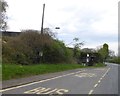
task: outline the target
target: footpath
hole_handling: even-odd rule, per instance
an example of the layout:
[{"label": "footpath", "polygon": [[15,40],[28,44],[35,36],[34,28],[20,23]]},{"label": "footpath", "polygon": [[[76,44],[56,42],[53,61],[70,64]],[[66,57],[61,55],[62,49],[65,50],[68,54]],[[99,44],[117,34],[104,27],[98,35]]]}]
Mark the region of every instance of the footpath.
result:
[{"label": "footpath", "polygon": [[4,89],[17,86],[26,84],[38,81],[47,79],[62,75],[74,72],[84,70],[82,69],[73,69],[75,70],[70,70],[59,72],[45,74],[33,76],[22,78],[16,79],[6,80],[2,81],[2,89]]}]

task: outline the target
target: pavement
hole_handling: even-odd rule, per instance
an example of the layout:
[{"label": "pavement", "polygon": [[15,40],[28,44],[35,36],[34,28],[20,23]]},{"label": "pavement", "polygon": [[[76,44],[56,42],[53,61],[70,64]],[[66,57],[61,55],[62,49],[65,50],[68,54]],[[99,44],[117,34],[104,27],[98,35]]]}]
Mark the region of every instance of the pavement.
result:
[{"label": "pavement", "polygon": [[2,81],[2,89],[13,87],[20,85],[22,85],[34,82],[47,79],[61,75],[71,73],[69,72],[74,72],[80,70],[84,70],[82,69],[73,69],[75,70],[71,70],[59,72],[45,74],[32,76],[28,77],[21,78],[8,80]]}]

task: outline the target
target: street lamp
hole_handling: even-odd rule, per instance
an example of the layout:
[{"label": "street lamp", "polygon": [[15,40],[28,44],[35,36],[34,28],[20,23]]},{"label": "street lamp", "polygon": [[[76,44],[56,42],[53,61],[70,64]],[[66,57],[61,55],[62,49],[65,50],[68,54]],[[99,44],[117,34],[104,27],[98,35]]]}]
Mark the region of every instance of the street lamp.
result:
[{"label": "street lamp", "polygon": [[55,27],[55,29],[60,29],[60,27]]}]

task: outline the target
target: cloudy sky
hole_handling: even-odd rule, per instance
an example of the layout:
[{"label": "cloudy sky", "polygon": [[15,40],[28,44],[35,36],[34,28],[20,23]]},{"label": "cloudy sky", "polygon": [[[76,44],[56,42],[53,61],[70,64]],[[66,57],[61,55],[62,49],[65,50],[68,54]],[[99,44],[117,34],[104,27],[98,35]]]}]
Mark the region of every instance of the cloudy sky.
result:
[{"label": "cloudy sky", "polygon": [[[73,41],[73,38],[78,37],[82,43],[83,40],[86,44],[81,48],[95,48],[106,43],[109,45],[109,49],[114,50],[117,55],[118,51],[118,1],[120,0],[6,0],[8,3],[9,7],[7,13],[9,18],[8,21],[9,29],[7,30],[15,31],[19,31],[25,29],[32,29],[39,30],[41,29],[41,25],[42,11],[43,3],[45,3],[45,14],[44,25],[45,29],[47,27],[51,28],[52,31],[57,33],[57,37],[59,40],[63,40],[66,44],[68,44]],[[58,26],[60,29],[58,30],[54,28]]]}]

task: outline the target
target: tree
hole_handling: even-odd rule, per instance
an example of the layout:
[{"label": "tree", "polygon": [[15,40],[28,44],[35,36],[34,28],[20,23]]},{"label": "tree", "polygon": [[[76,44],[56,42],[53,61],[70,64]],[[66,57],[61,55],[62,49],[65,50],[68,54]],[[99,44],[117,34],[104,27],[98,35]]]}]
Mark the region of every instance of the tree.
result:
[{"label": "tree", "polygon": [[113,50],[109,50],[109,57],[115,57],[115,52]]},{"label": "tree", "polygon": [[[52,38],[49,34],[45,32],[44,34],[40,34],[40,31],[34,30],[23,30],[23,31],[19,36],[6,38],[4,36],[3,40],[8,42],[6,43],[3,42],[2,47],[2,56],[4,57],[3,60],[4,63],[11,63],[24,64],[28,65],[31,64],[48,63],[71,63],[73,59],[73,52],[68,48],[65,45],[62,41],[56,40]],[[42,52],[42,56],[41,54]]]},{"label": "tree", "polygon": [[98,50],[98,52],[102,57],[103,61],[105,61],[109,55],[109,48],[108,44],[105,43],[105,45],[104,43],[102,48]]},{"label": "tree", "polygon": [[74,57],[78,57],[80,53],[79,50],[80,52],[80,47],[84,45],[84,43],[83,42],[79,42],[79,38],[76,38],[76,36],[73,40],[74,42],[73,46],[74,44],[73,54],[74,52]]},{"label": "tree", "polygon": [[55,32],[54,34],[50,28],[44,28],[43,31],[43,33],[48,35],[53,38],[55,38],[56,37]]},{"label": "tree", "polygon": [[103,46],[104,56],[105,60],[109,55],[109,48],[108,44],[105,43]]},{"label": "tree", "polygon": [[79,42],[79,38],[74,37],[76,38],[73,39],[73,43],[72,41],[74,47],[73,50],[73,56],[76,62],[79,63],[80,62],[79,58],[81,54],[80,48],[82,48],[80,47],[84,45],[84,42]]},{"label": "tree", "polygon": [[7,17],[5,13],[6,13],[6,9],[8,6],[7,2],[3,1],[5,0],[0,0],[0,30],[6,30],[7,28],[7,22],[6,21]]}]

